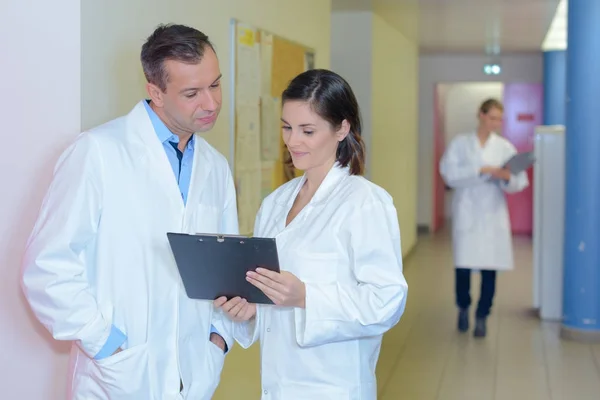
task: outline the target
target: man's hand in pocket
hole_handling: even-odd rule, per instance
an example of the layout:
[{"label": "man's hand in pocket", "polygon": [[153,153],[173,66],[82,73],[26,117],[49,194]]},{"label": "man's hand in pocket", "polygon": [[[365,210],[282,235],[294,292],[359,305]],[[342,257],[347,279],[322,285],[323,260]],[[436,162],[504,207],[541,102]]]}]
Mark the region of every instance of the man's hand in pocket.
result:
[{"label": "man's hand in pocket", "polygon": [[213,332],[213,333],[210,334],[210,341],[218,347],[224,352],[225,352],[225,342],[223,338],[218,334]]}]

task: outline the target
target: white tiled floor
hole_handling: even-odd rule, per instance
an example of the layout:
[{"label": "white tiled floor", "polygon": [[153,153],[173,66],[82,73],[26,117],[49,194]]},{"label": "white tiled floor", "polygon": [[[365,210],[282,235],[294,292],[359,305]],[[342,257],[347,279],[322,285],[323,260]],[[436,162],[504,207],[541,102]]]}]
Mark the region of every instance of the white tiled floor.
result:
[{"label": "white tiled floor", "polygon": [[[531,310],[532,287],[531,266],[531,240],[527,238],[515,238],[515,258],[517,266],[514,271],[501,273],[498,278],[496,299],[488,324],[488,336],[484,339],[473,339],[471,332],[462,335],[456,331],[456,313],[453,290],[454,280],[450,240],[447,234],[422,238],[414,252],[406,261],[405,272],[409,285],[409,292],[407,310],[399,325],[385,336],[378,369],[381,400],[505,400],[600,400],[600,346],[560,341],[558,323],[542,323]],[[475,303],[478,297],[479,274],[472,281],[472,294]]]},{"label": "white tiled floor", "polygon": [[[407,309],[399,324],[385,335],[377,371],[380,400],[600,400],[600,345],[594,346],[559,340],[559,324],[540,322],[532,311],[531,240],[527,238],[515,238],[515,258],[517,266],[514,271],[501,273],[498,278],[495,302],[488,324],[488,338],[474,339],[471,333],[459,334],[456,330],[456,310],[454,304],[454,271],[452,263],[450,237],[445,233],[436,236],[421,238],[414,252],[405,262],[405,273],[409,286]],[[247,351],[236,346],[227,358],[220,386],[214,400],[260,399],[259,349],[256,345]],[[479,274],[472,278],[472,296],[475,303],[478,299]]]}]

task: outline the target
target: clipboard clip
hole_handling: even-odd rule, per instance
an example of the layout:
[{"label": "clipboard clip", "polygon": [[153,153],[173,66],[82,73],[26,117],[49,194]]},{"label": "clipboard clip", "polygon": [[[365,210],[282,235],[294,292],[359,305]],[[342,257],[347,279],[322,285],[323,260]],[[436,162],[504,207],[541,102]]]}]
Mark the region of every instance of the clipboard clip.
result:
[{"label": "clipboard clip", "polygon": [[[247,236],[239,235],[230,235],[223,234],[219,234],[215,235],[210,235],[215,237],[218,243],[224,243],[226,238],[232,238],[241,239],[239,244],[243,244],[245,243],[243,239],[247,238],[245,237]],[[199,238],[198,241],[203,242],[204,242],[204,238]]]}]

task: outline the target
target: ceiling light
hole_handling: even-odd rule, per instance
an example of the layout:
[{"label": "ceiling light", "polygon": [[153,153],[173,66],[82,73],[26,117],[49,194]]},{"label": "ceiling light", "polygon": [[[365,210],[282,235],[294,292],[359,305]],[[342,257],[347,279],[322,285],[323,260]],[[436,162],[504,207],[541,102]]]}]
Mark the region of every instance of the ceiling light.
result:
[{"label": "ceiling light", "polygon": [[542,51],[548,51],[567,50],[567,22],[568,0],[560,0],[551,24],[543,42],[542,47]]},{"label": "ceiling light", "polygon": [[499,64],[496,63],[492,64],[485,64],[483,70],[486,75],[499,75],[501,72],[501,67]]}]

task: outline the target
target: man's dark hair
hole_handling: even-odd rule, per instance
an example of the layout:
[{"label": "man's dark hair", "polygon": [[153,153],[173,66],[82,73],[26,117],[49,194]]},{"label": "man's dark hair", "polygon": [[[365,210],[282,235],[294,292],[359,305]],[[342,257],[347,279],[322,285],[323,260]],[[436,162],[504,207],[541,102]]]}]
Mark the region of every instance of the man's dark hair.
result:
[{"label": "man's dark hair", "polygon": [[168,24],[166,25],[159,25],[148,38],[142,47],[141,54],[141,61],[144,73],[148,82],[157,85],[164,93],[169,78],[165,68],[165,61],[172,60],[190,64],[197,64],[202,60],[206,47],[215,50],[207,35],[193,28],[184,25]]}]

